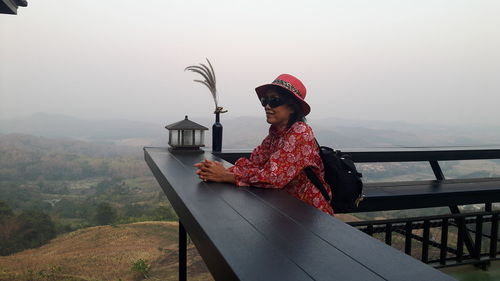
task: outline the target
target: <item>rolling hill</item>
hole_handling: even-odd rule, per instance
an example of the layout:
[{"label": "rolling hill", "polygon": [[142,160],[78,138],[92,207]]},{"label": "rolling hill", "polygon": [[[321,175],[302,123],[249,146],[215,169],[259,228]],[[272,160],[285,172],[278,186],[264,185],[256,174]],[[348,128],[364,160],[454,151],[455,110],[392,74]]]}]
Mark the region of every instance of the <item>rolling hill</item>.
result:
[{"label": "rolling hill", "polygon": [[[495,127],[478,125],[474,126],[459,126],[435,124],[414,124],[395,121],[351,120],[331,117],[322,119],[309,119],[308,123],[313,127],[315,134],[321,143],[343,149],[350,148],[397,147],[454,146],[500,145],[500,130]],[[164,126],[179,120],[167,120],[163,123],[142,122],[116,119],[112,120],[89,120],[58,114],[38,113],[27,117],[4,120],[0,120],[0,134],[26,134],[51,138],[67,138],[105,143],[124,144],[138,147],[143,146],[165,146],[168,134]],[[224,127],[223,148],[228,149],[250,149],[259,144],[268,131],[269,126],[265,121],[264,117],[246,116],[232,116],[228,115],[221,119]],[[212,115],[201,118],[189,118],[202,125],[211,128],[214,121]],[[211,144],[211,129],[206,135],[206,144],[209,148]]]},{"label": "rolling hill", "polygon": [[[178,224],[174,222],[143,222],[137,223],[113,226],[102,226],[87,228],[65,234],[58,237],[40,248],[27,250],[8,256],[0,257],[0,280],[12,281],[45,280],[71,280],[75,281],[94,280],[141,280],[142,278],[140,274],[131,270],[132,265],[141,258],[151,265],[149,280],[178,280],[177,261],[177,239]],[[192,242],[188,247],[188,268],[189,280],[213,280]]]}]

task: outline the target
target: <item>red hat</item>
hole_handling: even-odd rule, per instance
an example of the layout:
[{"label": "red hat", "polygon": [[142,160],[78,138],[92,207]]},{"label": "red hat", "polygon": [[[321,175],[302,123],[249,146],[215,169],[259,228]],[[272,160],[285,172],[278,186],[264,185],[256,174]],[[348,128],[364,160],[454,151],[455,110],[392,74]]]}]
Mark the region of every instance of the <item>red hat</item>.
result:
[{"label": "red hat", "polygon": [[305,117],[310,111],[310,107],[305,101],[306,93],[306,89],[302,82],[297,78],[289,74],[280,74],[272,83],[263,85],[256,88],[255,90],[259,98],[265,94],[269,88],[275,86],[280,87],[288,91],[292,96],[296,98],[296,99],[302,107]]}]

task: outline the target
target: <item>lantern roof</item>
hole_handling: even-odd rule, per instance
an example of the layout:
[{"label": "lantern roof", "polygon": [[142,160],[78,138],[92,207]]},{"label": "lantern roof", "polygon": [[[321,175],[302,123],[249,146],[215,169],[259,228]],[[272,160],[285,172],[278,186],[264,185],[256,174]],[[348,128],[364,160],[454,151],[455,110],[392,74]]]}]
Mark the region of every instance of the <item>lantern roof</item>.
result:
[{"label": "lantern roof", "polygon": [[0,0],[0,14],[17,14],[18,7],[20,6],[25,7],[28,5],[27,0]]},{"label": "lantern roof", "polygon": [[165,128],[169,130],[207,130],[209,129],[205,127],[190,120],[188,120],[188,116],[186,115],[184,120],[182,120],[172,124],[166,126]]}]

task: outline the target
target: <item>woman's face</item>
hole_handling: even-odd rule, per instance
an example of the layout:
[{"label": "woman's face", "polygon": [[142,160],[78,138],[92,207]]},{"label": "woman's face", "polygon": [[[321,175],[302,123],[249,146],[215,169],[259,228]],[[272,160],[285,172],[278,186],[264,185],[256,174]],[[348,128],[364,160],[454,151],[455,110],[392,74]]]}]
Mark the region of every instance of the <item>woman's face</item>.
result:
[{"label": "woman's face", "polygon": [[[278,129],[283,129],[287,127],[290,117],[294,112],[292,108],[290,108],[286,103],[273,108],[268,104],[264,107],[266,114],[266,121],[270,124],[274,125]],[[283,97],[273,89],[269,89],[263,97],[269,99],[278,98],[283,99],[286,97]]]}]

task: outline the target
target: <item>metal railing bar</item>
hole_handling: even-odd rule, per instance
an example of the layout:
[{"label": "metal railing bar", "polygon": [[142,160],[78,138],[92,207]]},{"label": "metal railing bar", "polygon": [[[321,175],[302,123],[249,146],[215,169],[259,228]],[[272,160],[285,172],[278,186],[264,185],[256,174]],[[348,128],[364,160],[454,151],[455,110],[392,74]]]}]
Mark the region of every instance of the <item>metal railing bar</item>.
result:
[{"label": "metal railing bar", "polygon": [[[463,241],[469,253],[473,253],[476,251],[475,249],[473,240],[468,228],[466,224],[465,223],[465,217],[461,217],[461,221],[464,223],[463,228],[459,228],[461,232],[463,235]],[[460,209],[456,206],[449,206],[450,210],[453,214],[461,214]]]},{"label": "metal railing bar", "polygon": [[481,255],[482,238],[483,220],[483,216],[477,216],[476,219],[475,239],[474,243],[475,253],[476,258],[479,259]]},{"label": "metal railing bar", "polygon": [[391,223],[387,223],[386,225],[385,238],[385,243],[388,245],[392,245],[392,225]]},{"label": "metal railing bar", "polygon": [[463,255],[464,237],[465,233],[464,226],[464,222],[463,218],[457,218],[456,221],[458,220],[458,229],[457,236],[458,234],[457,243],[457,251],[456,258],[457,262],[462,262],[463,260]]},{"label": "metal railing bar", "polygon": [[367,224],[378,225],[382,225],[388,223],[406,223],[407,221],[411,222],[420,221],[427,219],[431,221],[436,220],[440,220],[444,218],[453,219],[463,217],[471,217],[479,215],[490,216],[488,215],[500,214],[500,210],[489,212],[474,212],[470,213],[452,214],[446,214],[429,216],[421,217],[399,218],[392,219],[378,220],[360,221],[352,222],[348,222],[349,225],[354,226],[362,226]]},{"label": "metal railing bar", "polygon": [[[438,242],[433,240],[429,240],[429,245],[439,249],[441,249],[442,245],[442,244]],[[422,242],[423,241],[423,237],[417,235],[412,233],[411,235],[412,239]],[[451,247],[446,247],[447,251],[453,254],[455,254],[457,253],[456,249],[455,249]],[[402,235],[405,235],[406,237],[406,232],[407,231],[398,229],[394,231]]]},{"label": "metal railing bar", "polygon": [[423,236],[422,247],[422,256],[421,260],[425,263],[427,263],[428,259],[429,249],[429,242],[430,230],[429,221],[427,220],[425,221],[424,222]]},{"label": "metal railing bar", "polygon": [[434,174],[437,180],[444,180],[445,178],[445,177],[439,164],[438,161],[434,160],[428,162],[430,163],[430,164]]},{"label": "metal railing bar", "polygon": [[[482,233],[482,237],[484,237],[490,239],[491,239],[492,236],[490,234],[486,233]],[[483,223],[493,222],[491,218],[483,218]],[[474,224],[476,223],[475,218],[473,221],[469,220],[466,220],[465,224]],[[476,232],[476,230],[475,229],[471,229],[467,227],[467,229],[470,233],[475,234]],[[448,223],[452,226],[459,227],[454,223],[450,223],[452,222]],[[496,240],[500,242],[500,237],[497,237]],[[497,222],[498,224],[498,220],[497,218]]]},{"label": "metal railing bar", "polygon": [[464,258],[465,259],[461,262],[457,262],[455,258],[454,257],[450,258],[447,258],[446,263],[444,265],[440,263],[440,260],[430,260],[427,264],[434,267],[435,268],[440,268],[457,266],[470,265],[487,264],[493,261],[500,260],[500,258],[493,259],[485,257],[486,258],[477,259],[473,258],[469,255],[463,256]]},{"label": "metal railing bar", "polygon": [[448,242],[448,219],[446,218],[444,218],[442,222],[441,231],[441,236],[440,255],[440,259],[439,261],[441,265],[445,265],[446,263],[446,258],[447,254],[449,251],[447,246]]},{"label": "metal railing bar", "polygon": [[179,219],[179,265],[178,263],[179,269],[179,280],[182,281],[186,281],[187,279],[187,234],[185,229],[183,225]]},{"label": "metal railing bar", "polygon": [[492,204],[490,201],[489,203],[485,203],[485,211],[488,212],[492,212]]},{"label": "metal railing bar", "polygon": [[368,224],[366,229],[366,233],[371,236],[373,236],[373,226],[372,224]]},{"label": "metal railing bar", "polygon": [[496,258],[497,254],[497,250],[498,232],[499,215],[495,214],[492,216],[490,245],[490,249],[489,254],[490,252],[490,258]]},{"label": "metal railing bar", "polygon": [[409,255],[411,255],[412,239],[412,224],[411,222],[407,222],[405,226],[405,253]]}]

